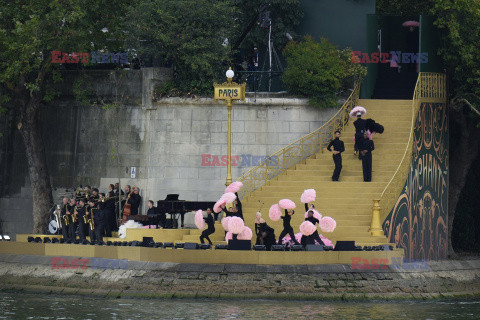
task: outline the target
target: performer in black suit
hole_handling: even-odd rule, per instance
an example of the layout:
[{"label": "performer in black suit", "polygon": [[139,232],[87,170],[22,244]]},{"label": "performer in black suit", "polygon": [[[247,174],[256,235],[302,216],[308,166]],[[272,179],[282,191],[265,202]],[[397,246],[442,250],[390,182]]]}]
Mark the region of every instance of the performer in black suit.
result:
[{"label": "performer in black suit", "polygon": [[213,234],[215,232],[215,228],[214,226],[215,222],[214,217],[212,214],[212,212],[211,208],[207,208],[207,217],[205,218],[204,219],[208,227],[207,229],[203,231],[200,237],[200,241],[203,245],[204,241],[204,238],[205,240],[206,238],[210,245],[212,245],[212,241],[210,240],[209,235]]},{"label": "performer in black suit", "polygon": [[261,218],[261,213],[257,211],[255,222],[255,232],[257,236],[256,243],[256,245],[265,245],[266,249],[266,250],[270,251],[271,250],[271,246],[275,244],[276,242],[276,238],[274,233],[274,229],[267,225],[267,224],[263,218]]},{"label": "performer in black suit", "polygon": [[105,203],[103,202],[98,202],[92,210],[94,223],[94,229],[95,237],[97,242],[102,242],[103,238],[106,220],[105,209]]},{"label": "performer in black suit", "polygon": [[[331,140],[331,141],[327,147],[327,150],[332,152],[332,154],[333,160],[335,164],[335,168],[332,177],[332,181],[338,181],[342,168],[342,158],[341,153],[345,151],[344,143],[340,140],[341,134],[339,130],[335,131],[335,139]],[[333,152],[331,149],[333,145]]]},{"label": "performer in black suit", "polygon": [[360,153],[362,157],[362,164],[364,181],[366,182],[370,182],[372,178],[372,154],[371,152],[375,149],[373,141],[368,138],[368,135],[365,131],[364,136],[364,141],[363,141]]},{"label": "performer in black suit", "polygon": [[[356,155],[357,153],[360,149],[362,145],[363,141],[364,133],[366,132],[367,128],[367,122],[366,120],[361,118],[362,115],[361,112],[357,112],[356,117],[357,115],[357,119],[354,123],[355,129],[356,129],[355,136],[354,154]],[[361,156],[359,156],[359,159],[361,159]]]},{"label": "performer in black suit", "polygon": [[283,229],[279,237],[278,244],[282,244],[282,240],[288,233],[295,244],[299,244],[295,237],[292,226],[291,226],[290,222],[292,217],[294,213],[294,210],[285,210],[285,215],[280,218],[283,219]]}]

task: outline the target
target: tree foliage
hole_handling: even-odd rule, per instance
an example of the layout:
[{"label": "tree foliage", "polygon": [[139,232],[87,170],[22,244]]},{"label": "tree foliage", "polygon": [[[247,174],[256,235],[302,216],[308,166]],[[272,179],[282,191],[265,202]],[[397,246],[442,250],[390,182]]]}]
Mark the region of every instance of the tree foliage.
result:
[{"label": "tree foliage", "polygon": [[227,0],[216,1],[200,0],[142,0],[138,5],[131,8],[125,20],[125,25],[128,32],[128,41],[129,45],[136,48],[140,56],[150,56],[161,61],[163,65],[171,65],[175,72],[175,83],[181,90],[201,93],[213,91],[212,82],[220,78],[224,79],[224,72],[229,60],[230,47],[225,41],[230,35],[235,25],[233,0]]},{"label": "tree foliage", "polygon": [[319,42],[314,41],[312,37],[306,36],[302,42],[290,42],[285,48],[283,53],[287,61],[287,67],[284,72],[283,79],[290,93],[296,94],[310,98],[311,103],[323,107],[332,107],[337,106],[337,94],[341,88],[345,79],[355,77],[360,77],[366,75],[366,69],[359,64],[352,63],[351,49],[339,50],[334,45],[324,38]]},{"label": "tree foliage", "polygon": [[[52,64],[51,50],[61,51],[66,53],[81,52],[89,52],[116,46],[122,35],[118,18],[123,15],[127,5],[127,1],[85,0],[38,0],[34,1],[18,0],[0,1],[0,80],[1,94],[0,103],[2,108],[6,108],[13,114],[13,118],[23,140],[29,169],[30,182],[32,187],[34,232],[41,233],[46,229],[49,211],[53,201],[49,175],[46,161],[44,145],[38,123],[38,112],[44,101],[49,101],[55,97],[54,83],[62,80],[55,70],[59,66]],[[101,32],[106,27],[109,32]]]}]

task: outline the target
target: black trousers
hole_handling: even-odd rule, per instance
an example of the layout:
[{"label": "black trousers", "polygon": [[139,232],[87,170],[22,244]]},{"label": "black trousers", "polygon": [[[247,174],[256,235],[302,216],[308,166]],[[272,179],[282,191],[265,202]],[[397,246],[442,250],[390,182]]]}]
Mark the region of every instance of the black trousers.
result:
[{"label": "black trousers", "polygon": [[70,240],[73,241],[76,239],[76,233],[78,226],[78,222],[75,223],[71,222],[70,223],[68,227],[68,231]]},{"label": "black trousers", "polygon": [[332,181],[338,181],[342,168],[342,157],[340,152],[339,154],[333,155],[333,160],[335,164],[335,168],[332,177]]},{"label": "black trousers", "polygon": [[288,228],[290,229],[283,229],[279,237],[278,244],[282,244],[282,239],[288,234],[289,234],[292,240],[295,244],[299,244],[295,237],[293,230],[293,228]]},{"label": "black trousers", "polygon": [[105,223],[102,221],[95,221],[95,237],[97,242],[103,241],[103,232],[105,228]]},{"label": "black trousers", "polygon": [[372,156],[371,152],[367,152],[362,158],[362,165],[364,181],[366,182],[370,182],[372,178]]},{"label": "black trousers", "polygon": [[215,229],[211,230],[212,229],[207,229],[203,231],[200,237],[200,241],[203,245],[204,241],[204,238],[205,240],[206,238],[210,245],[212,242],[209,237],[209,235],[213,234],[215,231]]},{"label": "black trousers", "polygon": [[354,150],[356,151],[360,150],[360,149],[362,145],[364,140],[363,133],[356,133],[355,135],[355,139]]},{"label": "black trousers", "polygon": [[84,218],[83,217],[79,217],[79,239],[83,241],[84,240],[86,239],[86,234],[88,231],[87,226],[84,222]]},{"label": "black trousers", "polygon": [[323,241],[321,239],[318,233],[318,231],[315,231],[312,235],[308,236],[302,236],[301,243],[304,247],[305,246],[308,244],[315,244],[315,239],[319,244],[320,245],[325,245]]},{"label": "black trousers", "polygon": [[66,241],[70,239],[69,228],[65,225],[65,221],[64,221],[63,217],[62,217],[60,222],[62,227],[62,234],[64,241]]},{"label": "black trousers", "polygon": [[95,224],[93,231],[90,227],[90,224],[87,224],[88,231],[90,239],[90,241],[96,241],[96,233],[97,227]]},{"label": "black trousers", "polygon": [[111,237],[112,236],[112,232],[114,229],[115,231],[114,226],[116,226],[116,221],[115,212],[112,207],[112,209],[105,212],[106,219],[105,223],[103,223],[105,231],[105,233],[107,237]]}]

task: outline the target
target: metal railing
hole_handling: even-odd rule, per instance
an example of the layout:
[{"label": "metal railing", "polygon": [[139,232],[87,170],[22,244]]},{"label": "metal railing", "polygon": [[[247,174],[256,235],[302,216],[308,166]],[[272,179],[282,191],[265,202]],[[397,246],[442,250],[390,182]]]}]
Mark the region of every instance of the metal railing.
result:
[{"label": "metal railing", "polygon": [[420,73],[417,80],[412,103],[411,128],[408,143],[401,161],[392,177],[380,196],[380,224],[384,221],[393,207],[405,184],[411,165],[413,149],[415,122],[421,102],[432,102],[445,103],[446,99],[446,78],[445,74],[435,73]]},{"label": "metal railing", "polygon": [[272,179],[293,166],[317,153],[323,148],[327,146],[336,130],[343,130],[349,119],[349,112],[356,104],[359,98],[360,80],[355,83],[354,89],[344,104],[330,120],[322,126],[314,131],[300,138],[266,158],[264,162],[258,166],[252,168],[236,180],[242,181],[243,186],[238,195],[243,199]]}]

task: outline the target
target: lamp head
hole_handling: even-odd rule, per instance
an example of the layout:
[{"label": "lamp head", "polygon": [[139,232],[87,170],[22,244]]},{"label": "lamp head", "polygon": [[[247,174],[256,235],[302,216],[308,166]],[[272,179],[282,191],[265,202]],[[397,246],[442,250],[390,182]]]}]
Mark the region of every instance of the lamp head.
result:
[{"label": "lamp head", "polygon": [[234,72],[231,68],[230,66],[229,70],[226,71],[226,77],[227,77],[229,82],[231,82],[233,77],[234,77]]}]

